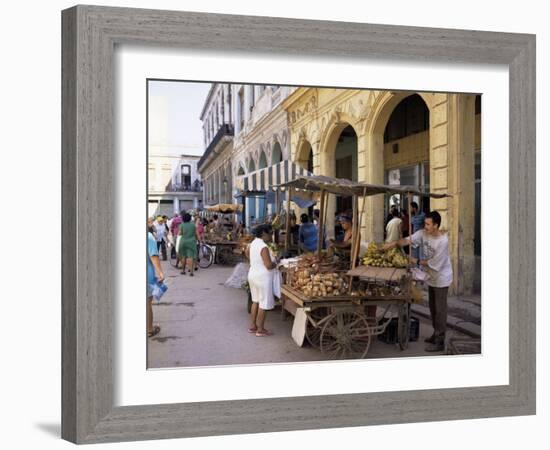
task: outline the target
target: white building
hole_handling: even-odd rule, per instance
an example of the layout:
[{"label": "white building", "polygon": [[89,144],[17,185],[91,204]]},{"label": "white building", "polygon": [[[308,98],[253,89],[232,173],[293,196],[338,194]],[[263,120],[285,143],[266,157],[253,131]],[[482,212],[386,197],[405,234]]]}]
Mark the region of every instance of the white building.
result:
[{"label": "white building", "polygon": [[[170,99],[165,95],[149,95],[149,125],[148,160],[148,216],[161,214],[171,217],[174,213],[190,209],[197,209],[202,207],[202,185],[200,176],[197,170],[200,150],[186,145],[184,138],[170,128],[178,128],[170,119]],[[195,156],[187,152],[195,152]]]},{"label": "white building", "polygon": [[[227,84],[214,83],[207,97],[200,117],[203,123],[204,141],[206,150],[198,165],[198,169],[204,182],[204,204],[209,205],[219,203],[240,202],[238,195],[242,193],[243,185],[239,181],[246,175],[290,159],[290,143],[287,114],[280,104],[297,88],[292,87],[265,85]],[[274,210],[274,199],[267,197],[259,190],[257,195],[248,197],[245,202],[245,214],[247,226],[253,219],[258,219]],[[247,186],[248,192],[253,190]]]},{"label": "white building", "polygon": [[185,210],[202,208],[202,183],[197,168],[199,157],[191,155],[172,156],[168,155],[154,155],[150,154],[148,160],[148,216],[162,214],[170,217],[175,213]]}]

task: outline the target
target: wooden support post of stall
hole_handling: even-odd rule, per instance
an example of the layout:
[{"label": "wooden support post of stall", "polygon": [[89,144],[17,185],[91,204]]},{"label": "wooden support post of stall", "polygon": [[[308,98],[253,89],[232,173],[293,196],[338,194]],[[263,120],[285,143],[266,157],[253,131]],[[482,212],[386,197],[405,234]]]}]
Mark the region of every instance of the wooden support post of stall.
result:
[{"label": "wooden support post of stall", "polygon": [[288,197],[287,198],[287,209],[286,213],[285,234],[285,253],[289,251],[288,250],[290,243],[290,201],[293,190],[293,188],[289,186],[287,193]]},{"label": "wooden support post of stall", "polygon": [[320,195],[320,210],[319,219],[318,242],[317,253],[320,257],[322,251],[323,243],[323,232],[325,221],[325,216],[324,212],[326,208],[326,192],[323,190],[321,190]]},{"label": "wooden support post of stall", "polygon": [[[357,234],[357,241],[356,239],[357,244],[353,255],[352,269],[356,267],[356,262],[359,255],[361,242],[361,234],[360,234],[363,216],[364,216],[366,200],[366,188],[363,188],[363,194],[362,199],[363,201],[361,211],[358,218],[358,222],[356,230]],[[358,207],[358,198],[357,200],[357,209]]]},{"label": "wooden support post of stall", "polygon": [[[408,203],[408,211],[407,211],[409,219],[408,225],[409,241],[411,240],[412,232],[412,222],[410,214],[411,208],[412,196],[410,192],[407,193]],[[408,246],[409,248],[409,264],[412,265],[412,243]]]},{"label": "wooden support post of stall", "polygon": [[358,229],[359,221],[359,206],[358,195],[353,195],[353,223],[352,232],[353,238],[350,259],[351,257],[350,265],[351,269],[355,269],[357,251],[359,247],[360,243],[360,238]]},{"label": "wooden support post of stall", "polygon": [[[358,218],[358,195],[353,195],[353,206],[352,229],[352,239],[350,255],[350,269],[355,269],[355,257],[356,249],[359,245],[359,233],[357,232]],[[349,285],[348,292],[350,295],[352,291],[353,277],[349,275]]]},{"label": "wooden support post of stall", "polygon": [[[275,192],[276,197],[275,204],[276,205],[275,210],[275,217],[279,217],[280,211],[280,207],[279,203],[280,199],[280,191],[278,187]],[[279,239],[280,229],[279,231],[279,226],[276,227],[278,228],[274,230],[275,242],[278,246],[280,244]],[[272,225],[274,221],[272,218]],[[279,219],[276,220],[279,221]]]}]

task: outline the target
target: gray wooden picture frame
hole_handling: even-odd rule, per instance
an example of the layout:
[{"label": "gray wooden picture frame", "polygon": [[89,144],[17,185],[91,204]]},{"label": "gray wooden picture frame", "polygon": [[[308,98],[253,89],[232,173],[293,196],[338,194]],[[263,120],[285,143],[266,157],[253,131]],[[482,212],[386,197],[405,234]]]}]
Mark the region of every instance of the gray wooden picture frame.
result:
[{"label": "gray wooden picture frame", "polygon": [[[77,443],[88,443],[280,431],[535,414],[535,403],[535,35],[319,21],[87,6],[78,6],[62,11],[62,205],[63,209],[62,280],[62,438]],[[114,203],[114,100],[113,53],[116,44],[142,44],[203,50],[222,50],[283,55],[314,55],[329,58],[347,57],[505,65],[509,67],[510,97],[510,195],[509,362],[509,384],[499,386],[231,401],[113,407],[113,352],[114,270],[111,214]]]}]

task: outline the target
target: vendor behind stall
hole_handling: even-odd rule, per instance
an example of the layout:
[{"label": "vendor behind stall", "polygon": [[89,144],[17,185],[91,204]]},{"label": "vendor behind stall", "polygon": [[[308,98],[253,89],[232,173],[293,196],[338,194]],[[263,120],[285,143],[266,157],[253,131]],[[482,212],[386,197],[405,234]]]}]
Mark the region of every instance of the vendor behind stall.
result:
[{"label": "vendor behind stall", "polygon": [[344,231],[344,235],[342,241],[337,241],[334,239],[329,239],[330,244],[328,250],[328,256],[332,256],[336,253],[345,253],[351,249],[353,235],[352,234],[352,219],[348,216],[340,216],[339,220],[342,228]]},{"label": "vendor behind stall", "polygon": [[300,216],[301,224],[299,230],[299,245],[301,250],[305,252],[313,252],[317,250],[318,240],[318,230],[317,226],[309,221],[309,216],[305,213]]},{"label": "vendor behind stall", "polygon": [[231,218],[229,217],[225,217],[223,223],[223,227],[224,231],[229,232],[233,231],[234,225],[234,224]]},{"label": "vendor behind stall", "polygon": [[453,274],[449,251],[449,242],[448,235],[440,231],[441,217],[437,211],[432,211],[425,215],[424,228],[417,231],[411,236],[384,245],[382,249],[386,250],[396,247],[412,244],[413,248],[421,247],[421,258],[411,258],[412,262],[427,272],[429,276],[427,283],[428,287],[429,307],[434,331],[431,337],[427,338],[425,342],[429,343],[425,350],[429,352],[437,352],[445,350],[445,337],[447,325],[447,298],[449,286],[452,284]]}]

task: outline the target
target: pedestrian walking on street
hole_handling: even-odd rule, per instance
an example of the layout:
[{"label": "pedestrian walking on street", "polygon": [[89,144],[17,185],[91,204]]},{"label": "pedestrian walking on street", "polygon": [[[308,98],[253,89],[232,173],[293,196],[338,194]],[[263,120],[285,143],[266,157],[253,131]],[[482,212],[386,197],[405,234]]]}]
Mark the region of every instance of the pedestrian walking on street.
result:
[{"label": "pedestrian walking on street", "polygon": [[166,225],[162,216],[158,216],[156,220],[153,225],[155,229],[155,233],[157,244],[157,250],[162,251],[162,258],[165,262],[167,259],[166,241],[167,233],[167,229]]},{"label": "pedestrian walking on street", "polygon": [[158,250],[157,242],[153,234],[154,229],[153,227],[154,219],[148,219],[147,230],[148,249],[147,266],[147,302],[146,311],[147,333],[148,337],[154,336],[160,332],[161,328],[157,325],[153,325],[153,311],[152,307],[153,297],[153,288],[155,284],[163,281],[165,277],[160,264]]},{"label": "pedestrian walking on street", "polygon": [[424,228],[419,230],[410,237],[384,245],[384,251],[398,246],[412,245],[412,247],[421,247],[422,259],[412,258],[412,262],[427,272],[429,276],[428,280],[429,306],[434,333],[424,341],[430,344],[425,350],[429,352],[443,351],[445,347],[445,336],[447,324],[447,302],[448,288],[452,282],[453,274],[449,253],[448,236],[440,231],[441,217],[437,211],[430,211],[425,218]]},{"label": "pedestrian walking on street", "polygon": [[271,242],[273,233],[271,225],[267,224],[258,225],[254,230],[255,239],[251,243],[247,250],[247,256],[250,262],[250,267],[248,275],[248,281],[252,300],[251,317],[251,322],[248,332],[253,333],[258,337],[270,336],[272,333],[265,328],[266,312],[274,308],[274,294],[273,290],[274,282],[273,277],[274,273],[273,271],[277,266],[277,261],[272,259],[267,243]]},{"label": "pedestrian walking on street", "polygon": [[195,224],[192,222],[190,214],[186,213],[182,217],[183,222],[180,226],[180,240],[178,250],[178,254],[182,262],[182,269],[181,274],[186,275],[186,267],[189,267],[190,276],[194,276],[194,271],[195,261],[197,258],[197,242],[199,238]]}]

